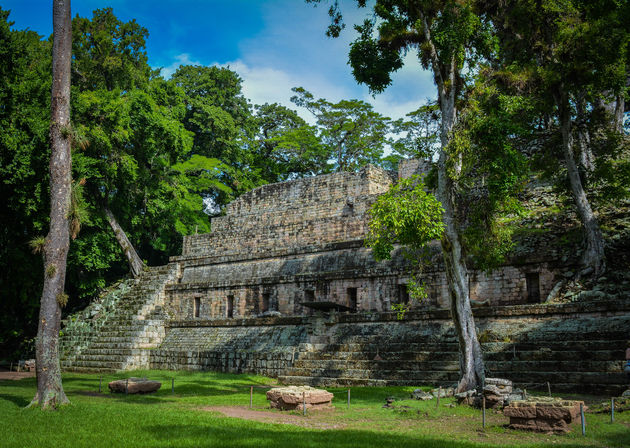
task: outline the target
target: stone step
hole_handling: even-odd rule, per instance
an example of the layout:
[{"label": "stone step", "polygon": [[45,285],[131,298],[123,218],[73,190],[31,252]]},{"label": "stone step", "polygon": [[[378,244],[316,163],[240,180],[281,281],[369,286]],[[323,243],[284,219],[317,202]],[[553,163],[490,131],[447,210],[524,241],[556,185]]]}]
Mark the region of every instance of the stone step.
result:
[{"label": "stone step", "polygon": [[77,366],[67,366],[69,367],[62,366],[62,370],[65,372],[89,373],[100,373],[98,372],[107,373],[112,373],[117,371],[116,369],[102,368],[79,367]]},{"label": "stone step", "polygon": [[307,385],[325,387],[371,386],[369,387],[424,385],[453,384],[458,380],[457,375],[447,374],[443,372],[437,372],[433,375],[428,375],[418,378],[394,379],[342,377],[327,377],[321,376],[317,377],[290,375],[278,375],[279,383],[293,385]]},{"label": "stone step", "polygon": [[[390,360],[351,361],[329,360],[324,361],[308,360],[296,360],[293,365],[293,370],[317,371],[324,370],[344,371],[351,370],[368,370],[375,372],[394,370],[407,370],[430,371],[438,370],[451,371],[459,371],[459,365],[458,357],[454,356],[450,361],[419,361],[421,362]],[[564,361],[516,361],[504,362],[490,361],[485,362],[487,368],[493,371],[513,372],[534,371],[538,370],[564,372],[619,372],[622,367],[619,361],[600,361],[584,360],[576,362],[572,360]]]},{"label": "stone step", "polygon": [[377,356],[386,360],[409,361],[426,361],[431,360],[436,361],[457,359],[459,355],[459,351],[439,351],[423,350],[421,351],[409,351],[399,352],[379,351],[365,352],[361,351],[347,352],[300,352],[297,357],[300,360],[309,361],[307,360],[318,361],[338,361],[342,362],[349,361],[373,361]]},{"label": "stone step", "polygon": [[[560,340],[548,341],[544,344],[505,342],[507,343],[482,343],[482,349],[486,352],[493,353],[502,351],[509,352],[544,352],[548,350],[556,352],[589,352],[614,349],[616,353],[620,350],[625,350],[627,338],[619,340],[584,340],[572,341]],[[372,344],[312,344],[309,348],[315,353],[333,353],[340,354],[339,358],[352,358],[348,353],[368,353],[372,356],[384,353],[458,352],[459,348],[459,343],[423,343],[413,342],[405,344],[391,344],[383,343],[378,345]],[[319,356],[317,355],[304,355],[308,356]]]},{"label": "stone step", "polygon": [[353,368],[341,369],[320,368],[312,369],[306,369],[294,368],[287,370],[286,374],[293,376],[311,377],[316,378],[322,377],[335,378],[374,379],[406,380],[405,379],[420,381],[432,381],[436,379],[444,379],[451,378],[457,380],[459,373],[459,367],[436,370],[392,369],[394,370],[378,369],[357,369]]},{"label": "stone step", "polygon": [[155,346],[159,340],[155,340],[145,341],[140,342],[133,340],[129,340],[129,341],[113,343],[107,342],[95,342],[89,345],[89,348],[96,349],[129,349],[136,348],[137,345],[141,345],[148,346],[145,348],[150,348]]},{"label": "stone step", "polygon": [[541,371],[572,372],[586,372],[613,373],[622,371],[623,366],[623,362],[619,361],[595,361],[583,359],[578,361],[572,360],[560,361],[556,360],[540,361],[519,361],[521,360],[500,362],[494,361],[486,361],[486,367],[494,371],[512,372]]},{"label": "stone step", "polygon": [[122,370],[124,363],[121,361],[102,361],[78,360],[72,363],[74,367],[79,367],[95,369],[101,369]]},{"label": "stone step", "polygon": [[518,360],[523,361],[547,360],[554,361],[580,361],[586,359],[593,361],[604,361],[614,359],[623,359],[625,352],[626,351],[622,348],[611,350],[572,351],[535,350],[523,351],[516,351],[508,350],[501,352],[489,352],[484,350],[484,359],[487,361],[514,361]]},{"label": "stone step", "polygon": [[569,377],[566,372],[535,370],[537,371],[511,371],[491,370],[492,375],[511,379],[513,381],[522,385],[532,384],[542,389],[549,381],[553,388],[554,384],[568,383],[567,379],[571,377],[571,382],[575,385],[581,385],[580,389],[583,391],[587,384],[589,392],[594,385],[606,386],[619,388],[618,384],[624,384],[626,377],[622,371],[614,372],[582,372],[574,373]]},{"label": "stone step", "polygon": [[[329,387],[375,386],[410,386],[414,387],[421,386],[426,386],[451,385],[457,382],[457,378],[453,379],[439,379],[430,381],[411,379],[398,380],[341,378],[327,377],[318,377],[286,375],[278,375],[279,383],[293,385],[302,385],[307,384],[312,386]],[[572,392],[578,389],[583,388],[583,384],[572,382],[566,382],[566,376],[565,381],[551,383],[552,392]],[[620,388],[612,383],[589,383],[589,389],[594,392],[609,393],[618,393]],[[541,379],[539,383],[535,385],[528,383],[515,383],[515,387],[529,386],[528,390],[546,391],[546,382]]]},{"label": "stone step", "polygon": [[94,356],[134,356],[143,354],[145,351],[144,349],[134,348],[99,348],[91,347],[81,352],[79,356],[83,357]]},{"label": "stone step", "polygon": [[455,351],[459,350],[459,344],[456,342],[427,342],[417,341],[419,342],[397,343],[390,343],[384,342],[377,344],[340,343],[326,344],[310,344],[312,350],[319,352],[380,352],[384,351],[399,352],[418,352],[430,350],[431,351]]},{"label": "stone step", "polygon": [[99,332],[99,335],[107,337],[111,336],[122,335],[136,335],[140,333],[156,333],[163,332],[163,327],[152,325],[145,325],[140,324],[133,326],[114,326],[110,327],[106,330]]},{"label": "stone step", "polygon": [[538,350],[542,348],[548,348],[557,351],[580,351],[607,350],[612,349],[625,348],[628,338],[628,333],[622,338],[616,338],[612,337],[604,339],[590,339],[586,340],[580,339],[572,339],[568,340],[564,337],[557,336],[550,340],[542,342],[487,342],[481,344],[483,349],[494,352],[505,350],[513,350],[514,348],[518,351],[527,351]]},{"label": "stone step", "polygon": [[304,360],[300,359],[294,362],[293,369],[320,369],[345,370],[349,369],[370,370],[376,371],[379,370],[394,370],[398,369],[405,370],[459,370],[459,364],[458,357],[456,355],[445,361],[415,361],[383,360],[369,360],[359,361],[353,360],[349,361],[333,360]]}]

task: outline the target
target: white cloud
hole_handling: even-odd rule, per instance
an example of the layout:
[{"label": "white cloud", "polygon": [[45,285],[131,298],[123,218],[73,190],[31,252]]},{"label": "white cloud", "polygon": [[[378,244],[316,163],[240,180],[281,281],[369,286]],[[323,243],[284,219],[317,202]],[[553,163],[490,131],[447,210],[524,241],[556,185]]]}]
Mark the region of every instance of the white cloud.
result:
[{"label": "white cloud", "polygon": [[203,65],[200,61],[191,59],[190,53],[182,53],[175,56],[175,59],[169,66],[161,68],[161,75],[167,79],[171,77],[174,72],[178,69],[180,65]]},{"label": "white cloud", "polygon": [[393,84],[381,94],[372,97],[367,87],[358,85],[351,75],[351,69],[347,63],[349,44],[356,36],[350,24],[362,21],[361,12],[351,8],[346,14],[348,26],[339,39],[329,39],[323,34],[329,22],[326,8],[315,8],[288,0],[263,4],[263,19],[266,25],[254,36],[248,36],[239,43],[240,56],[232,61],[200,61],[199,55],[179,54],[171,64],[161,70],[164,77],[169,77],[181,64],[197,64],[227,66],[238,73],[243,80],[243,94],[254,104],[272,103],[276,102],[296,110],[306,120],[313,123],[313,117],[308,111],[295,107],[290,101],[292,87],[304,87],[316,97],[335,102],[345,99],[361,99],[372,104],[378,112],[393,119],[401,118],[426,102],[427,97],[435,98],[435,90],[430,73],[422,69],[415,52],[409,52],[405,58],[403,67],[392,76]]}]

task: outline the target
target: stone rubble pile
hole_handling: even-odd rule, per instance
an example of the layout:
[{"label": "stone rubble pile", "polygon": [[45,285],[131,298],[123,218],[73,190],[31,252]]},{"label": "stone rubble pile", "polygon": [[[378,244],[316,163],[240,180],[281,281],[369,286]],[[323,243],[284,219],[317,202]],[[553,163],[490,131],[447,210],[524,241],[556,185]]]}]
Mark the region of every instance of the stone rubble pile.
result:
[{"label": "stone rubble pile", "polygon": [[453,395],[458,399],[458,404],[465,404],[476,407],[482,407],[482,397],[486,396],[486,408],[501,409],[508,405],[515,400],[523,400],[523,390],[513,388],[512,381],[506,379],[496,378],[486,378],[483,390],[483,395],[479,392],[475,390],[471,390]]}]

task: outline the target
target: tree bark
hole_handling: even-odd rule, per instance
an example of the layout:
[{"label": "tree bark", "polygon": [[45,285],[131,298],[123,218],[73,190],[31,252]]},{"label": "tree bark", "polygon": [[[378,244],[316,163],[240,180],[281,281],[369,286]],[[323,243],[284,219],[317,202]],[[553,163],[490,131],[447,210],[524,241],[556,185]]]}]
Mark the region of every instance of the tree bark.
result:
[{"label": "tree bark", "polygon": [[477,336],[469,294],[467,266],[458,228],[454,200],[454,184],[447,168],[447,154],[446,150],[456,115],[454,101],[449,101],[441,106],[442,118],[441,142],[442,148],[438,162],[438,180],[437,197],[444,209],[443,218],[445,230],[441,243],[450,298],[452,319],[458,336],[460,355],[460,378],[456,392],[461,392],[477,388],[484,383],[484,368],[482,352]]},{"label": "tree bark", "polygon": [[142,260],[138,255],[135,249],[129,240],[126,234],[115,218],[112,212],[107,207],[103,207],[104,212],[117,240],[123,251],[128,261],[132,275],[135,279],[144,271],[144,264]]},{"label": "tree bark", "polygon": [[569,103],[567,94],[562,92],[557,99],[558,104],[565,162],[571,190],[578,213],[584,229],[585,250],[582,259],[583,267],[597,276],[605,271],[605,258],[604,243],[597,219],[594,214],[589,201],[586,195],[575,159],[572,123]]},{"label": "tree bark", "polygon": [[624,129],[623,127],[624,121],[624,115],[626,108],[624,95],[618,95],[616,99],[615,106],[614,126],[615,130],[619,133],[623,133]]},{"label": "tree bark", "polygon": [[[441,149],[438,164],[438,177],[437,198],[442,204],[444,210],[443,217],[445,230],[441,243],[450,298],[452,319],[458,336],[460,355],[460,378],[457,388],[457,393],[481,387],[485,380],[485,375],[482,351],[477,336],[469,293],[467,268],[457,220],[455,202],[455,185],[447,166],[448,148],[457,116],[456,103],[456,63],[453,59],[447,72],[449,89],[441,77],[437,77],[438,90],[441,113],[441,127],[440,131]],[[457,175],[461,169],[461,158],[455,162],[454,171]],[[437,58],[434,58],[434,72],[438,65]]]},{"label": "tree bark", "polygon": [[577,144],[580,164],[586,173],[591,173],[594,169],[594,157],[591,146],[590,136],[586,124],[586,108],[584,95],[581,95],[581,97],[577,99],[576,104],[577,134]]},{"label": "tree bark", "polygon": [[70,0],[53,0],[53,50],[50,136],[51,140],[50,173],[51,208],[50,217],[50,227],[44,248],[44,283],[41,301],[36,348],[36,362],[37,392],[31,403],[31,407],[38,405],[43,409],[55,408],[69,402],[63,390],[58,349],[58,341],[61,318],[61,306],[65,304],[66,298],[64,291],[67,255],[69,248],[69,217],[71,194],[71,150],[70,95],[71,43],[71,15]]}]

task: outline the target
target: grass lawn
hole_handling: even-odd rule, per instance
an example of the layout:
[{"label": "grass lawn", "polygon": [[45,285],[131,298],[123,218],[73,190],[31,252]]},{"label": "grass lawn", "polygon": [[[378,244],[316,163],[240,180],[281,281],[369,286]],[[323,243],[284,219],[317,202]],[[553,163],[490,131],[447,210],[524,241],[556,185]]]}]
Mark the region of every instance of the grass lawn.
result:
[{"label": "grass lawn", "polygon": [[[351,408],[347,409],[347,389],[327,389],[335,393],[334,410],[309,413],[306,417],[297,412],[269,411],[263,388],[255,388],[253,404],[256,412],[249,411],[249,385],[273,385],[274,380],[258,376],[192,372],[142,371],[103,375],[103,393],[98,394],[99,374],[64,374],[64,388],[72,404],[57,411],[49,412],[25,408],[35,393],[35,378],[0,382],[0,416],[3,428],[0,446],[21,447],[282,447],[433,447],[459,448],[487,446],[556,447],[630,447],[630,412],[616,413],[616,422],[611,424],[609,415],[587,414],[587,435],[583,438],[578,424],[568,435],[547,435],[513,431],[505,427],[509,419],[498,413],[488,410],[486,431],[481,430],[481,411],[462,406],[447,407],[453,399],[442,399],[438,410],[434,401],[422,402],[406,399],[414,387],[351,388]],[[142,376],[163,381],[162,389],[155,394],[140,396],[110,395],[106,387],[106,382],[130,376]],[[397,398],[394,409],[383,409],[386,397]],[[227,417],[222,413],[227,409],[243,415],[249,419]],[[171,391],[171,378],[175,378],[175,395]]]}]

